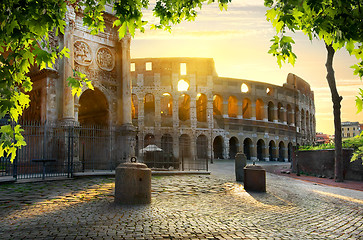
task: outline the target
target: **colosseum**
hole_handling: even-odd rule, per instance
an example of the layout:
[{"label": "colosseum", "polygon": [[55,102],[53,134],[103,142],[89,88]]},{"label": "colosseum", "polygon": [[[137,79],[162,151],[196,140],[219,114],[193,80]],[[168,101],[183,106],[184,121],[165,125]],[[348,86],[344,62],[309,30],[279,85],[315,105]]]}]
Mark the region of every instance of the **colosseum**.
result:
[{"label": "colosseum", "polygon": [[131,60],[132,98],[132,121],[137,130],[135,155],[143,155],[142,148],[153,145],[175,159],[181,159],[186,162],[197,162],[206,159],[218,159],[234,158],[237,152],[243,152],[249,160],[260,161],[292,161],[292,149],[294,145],[313,143],[315,134],[315,117],[314,94],[307,82],[293,74],[289,73],[283,87],[267,83],[240,79],[220,77],[216,74],[214,60],[210,58],[144,58]]}]

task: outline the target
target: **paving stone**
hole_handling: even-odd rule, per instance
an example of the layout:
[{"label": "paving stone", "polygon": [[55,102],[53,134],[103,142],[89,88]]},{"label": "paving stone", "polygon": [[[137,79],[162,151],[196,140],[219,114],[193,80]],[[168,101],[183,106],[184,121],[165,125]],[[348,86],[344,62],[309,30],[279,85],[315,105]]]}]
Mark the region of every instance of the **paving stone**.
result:
[{"label": "paving stone", "polygon": [[[152,178],[152,203],[144,206],[116,206],[113,201],[114,178],[88,178],[55,182],[16,184],[4,187],[0,185],[0,238],[10,239],[204,239],[360,239],[363,232],[363,203],[363,194],[353,190],[345,191],[322,185],[314,185],[282,176],[267,174],[267,193],[246,192],[239,183],[234,182],[234,176],[225,174],[209,176],[169,176]],[[323,193],[341,194],[347,198],[334,198]],[[360,201],[349,201],[350,198]]]}]

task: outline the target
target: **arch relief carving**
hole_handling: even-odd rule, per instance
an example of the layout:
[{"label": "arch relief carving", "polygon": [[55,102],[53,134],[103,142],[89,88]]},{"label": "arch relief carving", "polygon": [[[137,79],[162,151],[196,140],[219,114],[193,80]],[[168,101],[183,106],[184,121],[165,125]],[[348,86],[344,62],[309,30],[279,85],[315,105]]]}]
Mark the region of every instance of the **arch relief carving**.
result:
[{"label": "arch relief carving", "polygon": [[90,48],[86,42],[80,41],[76,41],[74,44],[74,58],[75,62],[81,65],[88,66],[92,63],[92,52]]},{"label": "arch relief carving", "polygon": [[111,71],[114,67],[115,63],[114,56],[111,51],[111,50],[105,47],[102,47],[97,50],[96,59],[96,61],[98,65],[102,70]]}]

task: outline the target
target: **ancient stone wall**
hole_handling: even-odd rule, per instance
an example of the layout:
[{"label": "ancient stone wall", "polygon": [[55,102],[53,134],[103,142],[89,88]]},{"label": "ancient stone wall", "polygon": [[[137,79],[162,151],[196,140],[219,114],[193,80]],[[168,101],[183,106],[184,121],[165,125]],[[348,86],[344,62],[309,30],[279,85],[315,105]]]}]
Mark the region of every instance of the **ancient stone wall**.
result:
[{"label": "ancient stone wall", "polygon": [[[138,146],[144,147],[148,144],[144,137],[152,136],[156,145],[160,147],[163,136],[172,136],[174,157],[178,158],[180,153],[179,143],[182,136],[188,136],[190,151],[196,154],[201,151],[197,143],[199,136],[208,140],[204,151],[207,152],[208,158],[233,158],[236,152],[241,151],[247,155],[248,159],[267,161],[271,160],[290,161],[292,157],[292,145],[313,143],[315,134],[315,116],[314,95],[306,81],[290,73],[286,82],[282,87],[266,83],[240,79],[218,77],[214,65],[213,59],[203,58],[146,58],[144,59],[131,59],[132,95],[132,111],[133,123],[138,129]],[[180,88],[186,84],[188,89]],[[164,100],[167,95],[168,100]]]}]

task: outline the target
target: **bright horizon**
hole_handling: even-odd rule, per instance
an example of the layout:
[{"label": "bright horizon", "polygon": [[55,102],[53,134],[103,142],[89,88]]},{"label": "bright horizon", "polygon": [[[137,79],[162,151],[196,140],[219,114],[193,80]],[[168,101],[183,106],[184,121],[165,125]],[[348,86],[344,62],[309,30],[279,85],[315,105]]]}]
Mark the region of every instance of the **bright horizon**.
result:
[{"label": "bright horizon", "polygon": [[[287,75],[291,72],[302,78],[310,84],[315,96],[315,103],[316,131],[334,135],[333,111],[330,92],[327,82],[325,65],[326,57],[326,50],[322,41],[315,41],[311,42],[301,33],[289,34],[297,43],[292,47],[298,58],[294,67],[288,64],[284,64],[281,69],[277,66],[276,58],[267,53],[271,44],[270,42],[275,32],[272,26],[265,18],[266,9],[263,5],[263,1],[234,0],[229,6],[227,11],[220,12],[217,4],[205,5],[194,22],[186,22],[172,27],[171,33],[160,30],[149,30],[147,27],[145,33],[137,33],[135,37],[131,42],[131,58],[137,58],[186,57],[204,57],[213,58],[218,76],[244,79],[271,83],[281,86],[286,82]],[[353,75],[353,70],[349,67],[357,61],[343,49],[335,53],[334,64],[335,75],[339,94],[343,96],[341,115],[342,121],[356,121],[363,122],[363,113],[356,114],[355,99],[359,88],[363,88],[362,82],[357,76]],[[152,19],[149,11],[144,13],[146,18]]]}]

